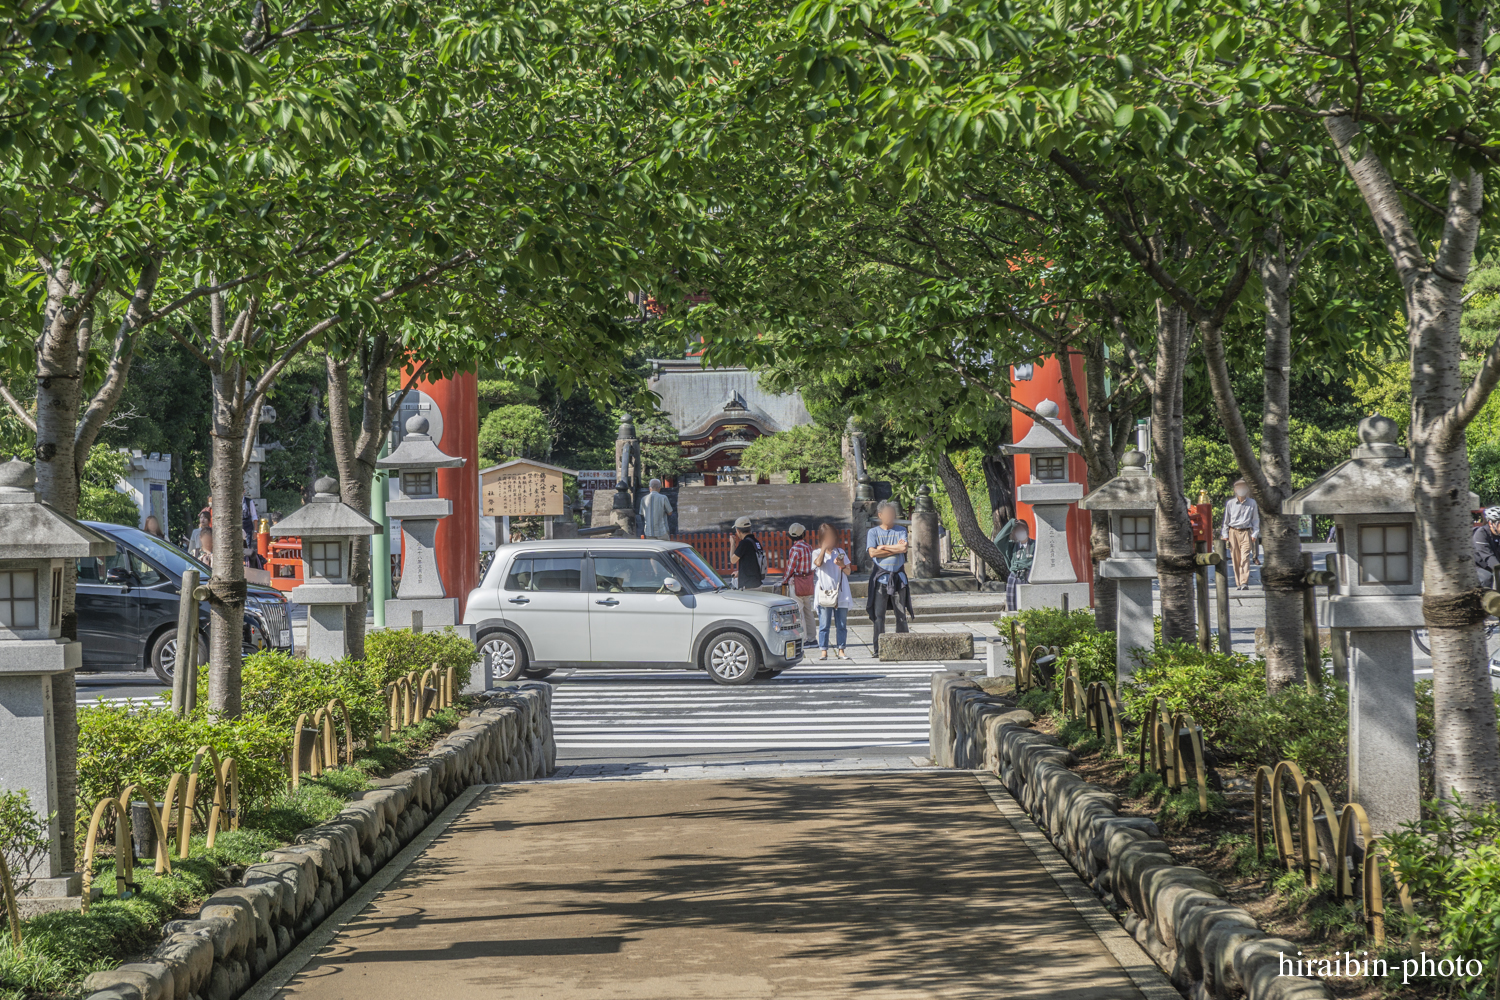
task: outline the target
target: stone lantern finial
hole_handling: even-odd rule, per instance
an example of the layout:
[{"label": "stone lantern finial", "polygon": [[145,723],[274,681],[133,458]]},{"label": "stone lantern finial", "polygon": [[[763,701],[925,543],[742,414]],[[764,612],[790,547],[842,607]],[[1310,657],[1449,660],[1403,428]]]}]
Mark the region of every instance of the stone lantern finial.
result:
[{"label": "stone lantern finial", "polygon": [[1122,474],[1144,474],[1146,463],[1146,457],[1144,453],[1135,449],[1129,449],[1122,456],[1120,462]]},{"label": "stone lantern finial", "polygon": [[1405,449],[1397,443],[1400,429],[1393,419],[1377,413],[1366,417],[1360,421],[1357,431],[1360,444],[1350,453],[1354,459],[1371,459],[1404,458],[1406,454]]},{"label": "stone lantern finial", "polygon": [[339,501],[339,486],[338,481],[331,477],[325,476],[315,480],[313,502]]},{"label": "stone lantern finial", "polygon": [[408,436],[417,435],[428,436],[430,424],[427,418],[421,414],[417,413],[410,417],[405,424],[405,429]]},{"label": "stone lantern finial", "polygon": [[27,502],[34,499],[34,490],[36,479],[35,469],[32,465],[13,456],[9,461],[0,464],[0,498],[0,502]]}]

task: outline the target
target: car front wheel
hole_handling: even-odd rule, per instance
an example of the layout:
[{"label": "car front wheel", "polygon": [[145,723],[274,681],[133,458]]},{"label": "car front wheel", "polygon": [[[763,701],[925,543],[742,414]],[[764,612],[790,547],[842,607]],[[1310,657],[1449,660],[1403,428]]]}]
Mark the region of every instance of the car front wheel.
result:
[{"label": "car front wheel", "polygon": [[713,637],[705,647],[702,660],[704,668],[715,682],[726,685],[744,685],[752,683],[756,678],[759,667],[759,657],[754,641],[742,632],[725,632]]},{"label": "car front wheel", "polygon": [[478,648],[483,656],[487,654],[491,675],[495,681],[512,681],[520,679],[527,671],[527,655],[521,643],[508,632],[492,632],[482,637]]},{"label": "car front wheel", "polygon": [[[172,627],[160,634],[152,645],[149,655],[149,666],[163,684],[172,685],[174,676],[178,642],[177,628]],[[197,659],[200,666],[205,663],[206,637],[200,634]]]}]

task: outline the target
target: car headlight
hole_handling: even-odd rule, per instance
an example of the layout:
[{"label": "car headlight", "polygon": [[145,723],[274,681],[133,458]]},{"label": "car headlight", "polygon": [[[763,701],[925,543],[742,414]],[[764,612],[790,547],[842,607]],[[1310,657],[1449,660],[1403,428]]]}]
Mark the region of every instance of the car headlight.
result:
[{"label": "car headlight", "polygon": [[773,608],[773,628],[778,631],[791,631],[797,629],[799,624],[799,609],[795,606],[788,607]]}]

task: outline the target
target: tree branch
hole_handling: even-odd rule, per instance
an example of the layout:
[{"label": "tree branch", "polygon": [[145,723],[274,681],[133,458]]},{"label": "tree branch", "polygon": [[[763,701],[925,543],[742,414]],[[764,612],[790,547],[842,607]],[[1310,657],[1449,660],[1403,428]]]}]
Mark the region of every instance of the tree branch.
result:
[{"label": "tree branch", "polygon": [[37,431],[37,426],[35,421],[27,412],[4,384],[0,382],[0,394],[16,416],[34,435]]}]

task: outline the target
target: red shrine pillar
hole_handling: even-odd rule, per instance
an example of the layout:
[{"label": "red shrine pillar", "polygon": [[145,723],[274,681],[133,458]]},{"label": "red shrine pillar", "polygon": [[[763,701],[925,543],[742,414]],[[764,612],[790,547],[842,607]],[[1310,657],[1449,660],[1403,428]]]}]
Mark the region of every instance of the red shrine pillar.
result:
[{"label": "red shrine pillar", "polygon": [[[1075,425],[1063,383],[1060,364],[1056,356],[1048,355],[1031,366],[1011,366],[1012,398],[1034,410],[1044,399],[1050,399],[1060,407],[1058,419],[1068,430],[1081,437],[1085,430]],[[1092,603],[1093,571],[1090,552],[1091,538],[1091,519],[1089,513],[1074,505],[1068,513],[1067,532],[1069,552],[1078,580],[1089,582]],[[1069,357],[1075,386],[1082,406],[1087,408],[1087,386],[1084,370],[1084,358],[1073,352]],[[1087,466],[1081,454],[1070,453],[1066,459],[1069,480],[1083,485],[1088,493]],[[1012,442],[1019,442],[1029,431],[1035,422],[1020,410],[1012,409]],[[1023,455],[1013,455],[1015,482],[1019,487],[1031,480],[1030,457]],[[1017,516],[1028,522],[1032,538],[1037,537],[1036,519],[1030,505],[1017,501]],[[1030,378],[1017,377],[1025,375],[1030,367]]]},{"label": "red shrine pillar", "polygon": [[463,615],[469,593],[478,585],[480,552],[479,523],[480,490],[478,448],[477,373],[462,373],[449,378],[433,380],[422,378],[413,387],[430,397],[442,415],[442,437],[434,443],[445,453],[466,459],[462,467],[437,470],[438,495],[453,502],[453,514],[438,521],[435,536],[436,561],[447,595],[458,599],[459,615]]}]

